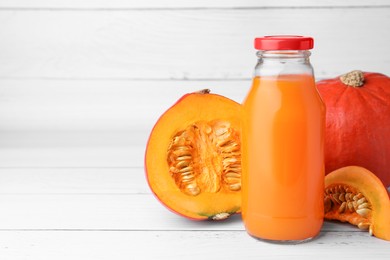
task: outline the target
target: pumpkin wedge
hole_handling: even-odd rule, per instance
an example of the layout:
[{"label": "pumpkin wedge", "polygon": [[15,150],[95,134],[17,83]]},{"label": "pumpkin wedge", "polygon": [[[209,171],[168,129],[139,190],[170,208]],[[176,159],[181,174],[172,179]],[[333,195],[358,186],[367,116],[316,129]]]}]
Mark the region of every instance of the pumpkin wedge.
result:
[{"label": "pumpkin wedge", "polygon": [[346,166],[329,173],[325,178],[325,195],[324,199],[325,219],[332,220],[337,220],[350,223],[357,226],[361,229],[368,230],[370,234],[385,240],[390,240],[390,202],[388,192],[379,178],[373,173],[365,168],[357,166]]},{"label": "pumpkin wedge", "polygon": [[227,218],[232,214],[240,211],[241,201],[241,174],[240,125],[241,105],[221,95],[212,94],[207,90],[198,92],[186,94],[181,98],[159,118],[150,135],[145,154],[145,170],[149,186],[157,198],[172,211],[190,219],[198,220],[211,219],[218,220]]}]

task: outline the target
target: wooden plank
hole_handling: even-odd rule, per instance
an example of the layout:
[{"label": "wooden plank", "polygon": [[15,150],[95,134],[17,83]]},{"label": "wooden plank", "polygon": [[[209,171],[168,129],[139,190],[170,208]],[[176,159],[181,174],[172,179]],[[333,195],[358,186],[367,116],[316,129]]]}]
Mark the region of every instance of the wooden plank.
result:
[{"label": "wooden plank", "polygon": [[153,0],[134,1],[118,0],[105,1],[103,0],[83,1],[71,0],[66,1],[54,0],[36,0],[33,2],[26,0],[2,0],[0,3],[0,8],[60,8],[58,9],[70,8],[74,9],[76,8],[83,9],[87,8],[91,9],[102,8],[122,8],[156,8],[160,9],[169,8],[250,8],[259,7],[263,8],[278,7],[334,7],[347,6],[351,7],[370,6],[381,6],[389,4],[386,0],[373,0],[369,2],[361,0],[346,0],[342,1],[322,0],[317,1],[303,0],[291,0],[267,1],[263,1],[249,0],[245,1],[235,0],[224,1],[220,0],[209,1],[205,0],[178,1],[172,0],[163,0],[159,1]]},{"label": "wooden plank", "polygon": [[[0,207],[7,210],[0,217],[0,230],[56,230],[60,229],[69,230],[85,229],[92,230],[134,230],[138,231],[147,230],[244,230],[240,215],[236,215],[231,217],[227,220],[219,222],[212,222],[208,221],[200,222],[188,220],[171,212],[167,209],[151,194],[133,194],[131,195],[123,194],[53,194],[49,195],[45,194],[2,194],[0,201]],[[323,229],[325,231],[336,231],[363,232],[349,224],[325,222]]]},{"label": "wooden plank", "polygon": [[[0,216],[0,230],[56,230],[60,229],[69,230],[87,229],[88,230],[134,230],[138,231],[147,230],[244,230],[240,215],[231,216],[228,220],[219,222],[205,221],[201,222],[189,220],[171,212],[166,208],[151,194],[29,194],[6,194],[2,193],[0,197],[0,208],[5,209]],[[323,228],[324,231],[337,231],[362,232],[358,228],[347,224],[326,222]]]},{"label": "wooden plank", "polygon": [[[120,144],[121,140],[125,143],[140,144],[140,135],[147,135],[161,114],[171,106],[184,94],[207,88],[211,89],[213,93],[224,95],[238,102],[243,100],[250,87],[250,79],[237,81],[223,80],[198,81],[152,80],[139,81],[135,80],[65,80],[60,79],[56,80],[0,80],[0,129],[3,133],[0,137],[0,147],[11,145],[34,143],[34,141],[48,143],[55,141],[55,135],[64,136],[71,131],[98,132],[89,137],[87,132],[82,139],[75,136],[73,142],[68,138],[65,143],[72,142],[87,143],[96,139],[97,144],[108,144],[115,145]],[[38,138],[40,133],[45,138]],[[137,136],[131,136],[130,131]],[[122,138],[115,138],[116,134]]]},{"label": "wooden plank", "polygon": [[301,260],[308,259],[359,259],[388,260],[390,253],[389,242],[369,237],[364,233],[354,233],[352,238],[350,232],[329,232],[323,233],[315,240],[297,245],[281,245],[268,243],[256,240],[250,237],[243,231],[200,231],[176,232],[166,231],[132,232],[98,231],[91,232],[85,231],[52,231],[48,232],[30,231],[25,232],[17,231],[0,231],[0,253],[3,259],[33,259],[48,260],[54,259],[58,260],[65,259],[146,259],[198,259],[206,257],[208,259],[259,259],[259,256],[265,259],[280,259],[284,258]]},{"label": "wooden plank", "polygon": [[95,194],[151,194],[143,168],[0,168],[0,194]]},{"label": "wooden plank", "polygon": [[147,184],[145,173],[143,168],[0,168],[0,194],[93,194],[150,194],[151,192]]},{"label": "wooden plank", "polygon": [[44,194],[6,194],[2,193],[0,197],[0,208],[4,209],[2,214],[0,214],[0,229],[86,229],[97,230],[101,229],[108,230],[220,230],[243,230],[243,226],[239,214],[226,221],[220,222],[197,222],[186,219],[171,212],[167,209],[151,194]]},{"label": "wooden plank", "polygon": [[[175,229],[181,230],[202,229],[222,229],[243,230],[239,215],[233,216],[230,220],[223,222],[198,222],[190,221],[170,212],[152,195],[142,169],[127,169],[109,168],[105,169],[91,168],[7,169],[2,168],[0,172],[0,208],[4,208],[4,214],[0,215],[0,229],[123,229],[133,230],[152,229],[162,230]],[[324,227],[325,231],[339,230],[355,232],[359,230],[349,225],[344,225],[336,223],[326,223]]]},{"label": "wooden plank", "polygon": [[10,78],[109,79],[250,79],[256,58],[253,48],[253,38],[260,35],[296,33],[313,36],[316,41],[316,46],[313,52],[312,60],[318,75],[322,77],[335,76],[356,69],[381,72],[390,75],[388,44],[387,34],[390,30],[389,6],[375,8],[358,8],[326,9],[316,8],[298,9],[241,9],[221,10],[217,9],[163,10],[78,11],[30,10],[4,10],[0,12],[1,25],[0,30],[0,78]]},{"label": "wooden plank", "polygon": [[[67,148],[72,147],[76,148],[80,147],[82,148],[99,149],[99,147],[105,147],[109,149],[113,149],[113,147],[122,147],[135,146],[132,148],[136,148],[142,145],[141,150],[145,146],[151,129],[147,129],[146,125],[140,124],[138,129],[121,129],[109,131],[102,131],[98,129],[82,131],[70,130],[66,130],[66,126],[61,130],[54,131],[45,129],[46,124],[41,126],[41,130],[37,129],[39,125],[29,125],[25,123],[26,125],[26,130],[22,131],[14,130],[1,131],[0,138],[0,149],[15,148],[25,148],[29,149],[34,148],[40,149],[61,148]],[[79,128],[76,124],[70,127]],[[29,131],[33,126],[35,129]],[[2,127],[7,127],[4,123]]]},{"label": "wooden plank", "polygon": [[100,167],[108,167],[119,168],[136,167],[140,168],[143,167],[144,157],[144,152],[146,145],[124,146],[113,147],[107,146],[100,146],[82,147],[75,145],[77,146],[63,147],[58,147],[54,146],[48,147],[16,147],[0,148],[0,167],[10,168],[14,167],[19,168],[75,167],[91,167],[95,168]]}]

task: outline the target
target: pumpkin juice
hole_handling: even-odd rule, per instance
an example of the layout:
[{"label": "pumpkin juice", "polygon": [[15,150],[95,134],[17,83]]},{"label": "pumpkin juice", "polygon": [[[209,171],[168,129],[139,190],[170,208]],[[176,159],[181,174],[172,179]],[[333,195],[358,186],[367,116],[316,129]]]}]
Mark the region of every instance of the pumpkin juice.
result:
[{"label": "pumpkin juice", "polygon": [[252,86],[243,104],[242,163],[242,214],[246,230],[251,235],[257,238],[278,242],[288,242],[295,243],[315,237],[319,232],[323,223],[324,209],[323,201],[324,197],[324,154],[323,149],[325,126],[325,108],[315,86],[313,71],[309,61],[310,51],[313,47],[313,39],[309,37],[295,36],[267,36],[255,39],[255,47],[259,58],[255,70]]},{"label": "pumpkin juice", "polygon": [[268,77],[254,77],[252,91],[244,103],[247,118],[261,118],[261,120],[246,120],[246,134],[242,135],[246,151],[246,156],[243,161],[243,168],[247,174],[243,174],[244,197],[257,199],[245,200],[242,206],[243,216],[247,230],[251,235],[273,240],[302,240],[309,237],[313,237],[317,234],[323,223],[323,173],[323,162],[322,155],[316,156],[322,149],[323,144],[320,140],[323,133],[323,107],[319,106],[320,98],[311,98],[317,95],[315,89],[308,87],[314,84],[313,78],[305,75],[284,75],[278,78]]}]

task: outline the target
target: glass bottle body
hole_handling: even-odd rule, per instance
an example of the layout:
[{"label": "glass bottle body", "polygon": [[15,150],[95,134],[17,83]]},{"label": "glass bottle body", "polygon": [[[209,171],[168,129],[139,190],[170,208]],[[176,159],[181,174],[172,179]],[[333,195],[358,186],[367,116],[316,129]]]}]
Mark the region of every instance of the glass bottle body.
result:
[{"label": "glass bottle body", "polygon": [[323,146],[324,142],[325,108],[315,86],[313,71],[309,60],[310,52],[306,50],[297,51],[258,51],[259,60],[256,67],[251,88],[244,102],[243,163],[243,181],[242,185],[243,199],[242,212],[244,223],[248,233],[255,237],[275,241],[288,241],[297,242],[315,237],[320,231],[323,221],[324,163]]}]

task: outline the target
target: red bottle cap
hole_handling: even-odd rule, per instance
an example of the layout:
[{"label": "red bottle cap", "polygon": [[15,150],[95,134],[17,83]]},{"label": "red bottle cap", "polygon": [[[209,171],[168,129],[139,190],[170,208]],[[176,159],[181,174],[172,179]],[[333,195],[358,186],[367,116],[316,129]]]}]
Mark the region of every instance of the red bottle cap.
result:
[{"label": "red bottle cap", "polygon": [[276,36],[266,36],[259,38],[255,38],[254,45],[255,49],[260,50],[305,50],[312,49],[314,45],[314,40],[310,37],[291,35],[278,35]]}]

